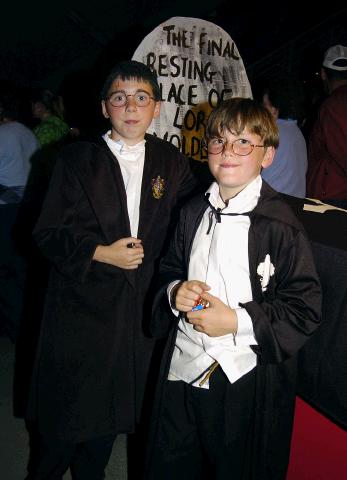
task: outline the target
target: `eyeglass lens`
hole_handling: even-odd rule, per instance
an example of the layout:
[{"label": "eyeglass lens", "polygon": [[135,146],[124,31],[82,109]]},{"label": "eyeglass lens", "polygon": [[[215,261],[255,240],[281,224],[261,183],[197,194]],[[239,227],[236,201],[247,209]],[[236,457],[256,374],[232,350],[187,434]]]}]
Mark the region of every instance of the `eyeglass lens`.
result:
[{"label": "eyeglass lens", "polygon": [[127,102],[129,97],[133,97],[135,102],[137,106],[141,107],[142,106],[146,106],[149,104],[152,97],[147,93],[145,92],[138,92],[134,94],[127,94],[123,92],[116,92],[109,97],[110,104],[116,107],[120,106],[124,106]]},{"label": "eyeglass lens", "polygon": [[[236,155],[244,156],[250,154],[253,150],[255,146],[248,141],[243,139],[237,139],[230,143],[231,147],[233,151]],[[217,154],[222,153],[226,149],[229,142],[226,142],[221,139],[210,139],[207,144],[207,149],[209,153],[213,154]]]}]

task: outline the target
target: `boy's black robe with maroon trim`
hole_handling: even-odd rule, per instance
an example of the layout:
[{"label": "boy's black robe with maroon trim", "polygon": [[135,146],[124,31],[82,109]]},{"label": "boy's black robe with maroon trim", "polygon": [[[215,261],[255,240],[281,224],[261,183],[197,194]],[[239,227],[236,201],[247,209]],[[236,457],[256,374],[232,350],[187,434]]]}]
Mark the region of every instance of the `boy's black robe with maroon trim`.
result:
[{"label": "boy's black robe with maroon trim", "polygon": [[[242,305],[250,315],[258,345],[253,348],[257,355],[256,380],[256,393],[254,401],[254,416],[246,454],[244,480],[279,480],[285,478],[288,460],[296,390],[297,362],[296,354],[319,325],[321,313],[321,293],[319,280],[315,268],[308,239],[292,210],[273,189],[264,182],[257,207],[250,213],[249,246],[249,269],[253,300]],[[155,441],[156,427],[161,409],[162,383],[167,377],[175,342],[178,321],[169,308],[166,292],[166,287],[170,281],[187,278],[190,253],[195,234],[208,203],[202,197],[198,197],[183,208],[175,235],[168,252],[161,264],[162,287],[155,300],[151,329],[153,335],[159,337],[169,335],[162,363],[160,379],[154,410],[147,467],[150,468],[151,450]],[[268,254],[275,269],[266,290],[262,291],[260,277],[257,272],[258,265],[263,261]]]},{"label": "boy's black robe with maroon trim", "polygon": [[[97,244],[108,245],[119,239],[131,236],[125,188],[118,161],[104,141],[76,143],[64,148],[58,160],[40,218],[35,228],[34,236],[42,252],[52,263],[38,352],[30,393],[27,418],[37,420],[40,433],[75,443],[101,435],[134,431],[135,418],[139,416],[154,340],[144,333],[146,316],[144,306],[157,261],[167,236],[175,205],[196,186],[187,160],[172,144],[146,134],[145,157],[140,204],[138,238],[142,240],[145,257],[137,270],[127,270],[92,260]],[[154,182],[160,189],[154,191]]]}]

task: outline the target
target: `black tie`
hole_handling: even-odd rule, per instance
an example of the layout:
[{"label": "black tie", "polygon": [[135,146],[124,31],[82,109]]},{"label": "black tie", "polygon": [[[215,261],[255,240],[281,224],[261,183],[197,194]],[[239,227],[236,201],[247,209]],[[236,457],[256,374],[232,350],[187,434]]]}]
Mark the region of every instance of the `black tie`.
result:
[{"label": "black tie", "polygon": [[213,217],[213,215],[216,219],[216,223],[221,223],[221,217],[222,215],[227,216],[235,216],[244,215],[249,216],[251,212],[237,213],[223,213],[223,212],[220,207],[216,209],[210,202],[208,196],[205,197],[209,205],[211,210],[210,209],[209,216],[209,224],[208,229],[206,233],[207,235],[209,234],[212,227]]}]

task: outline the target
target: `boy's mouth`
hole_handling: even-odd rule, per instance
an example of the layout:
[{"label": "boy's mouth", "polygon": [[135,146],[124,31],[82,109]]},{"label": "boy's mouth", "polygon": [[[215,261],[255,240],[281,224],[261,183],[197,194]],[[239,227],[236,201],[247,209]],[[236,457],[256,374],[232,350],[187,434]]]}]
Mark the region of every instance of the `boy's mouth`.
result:
[{"label": "boy's mouth", "polygon": [[219,167],[226,168],[234,168],[238,166],[238,164],[232,163],[223,163],[219,165],[221,166]]},{"label": "boy's mouth", "polygon": [[139,123],[139,121],[137,120],[126,120],[125,123],[129,125],[133,125]]}]

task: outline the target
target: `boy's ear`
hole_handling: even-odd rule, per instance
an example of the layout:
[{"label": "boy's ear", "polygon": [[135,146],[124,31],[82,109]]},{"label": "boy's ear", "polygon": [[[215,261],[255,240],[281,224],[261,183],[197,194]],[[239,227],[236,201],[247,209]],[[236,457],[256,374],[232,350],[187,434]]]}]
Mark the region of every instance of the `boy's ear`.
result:
[{"label": "boy's ear", "polygon": [[158,101],[155,104],[155,110],[154,108],[153,118],[155,118],[159,116],[160,115],[160,111],[161,103],[162,102]]},{"label": "boy's ear", "polygon": [[109,115],[107,111],[106,105],[104,100],[102,100],[101,103],[102,111],[103,115],[107,120],[109,117]]},{"label": "boy's ear", "polygon": [[270,146],[269,148],[268,146],[265,150],[264,156],[261,164],[262,168],[266,168],[270,166],[272,164],[275,153],[275,151],[276,151],[274,147]]}]

